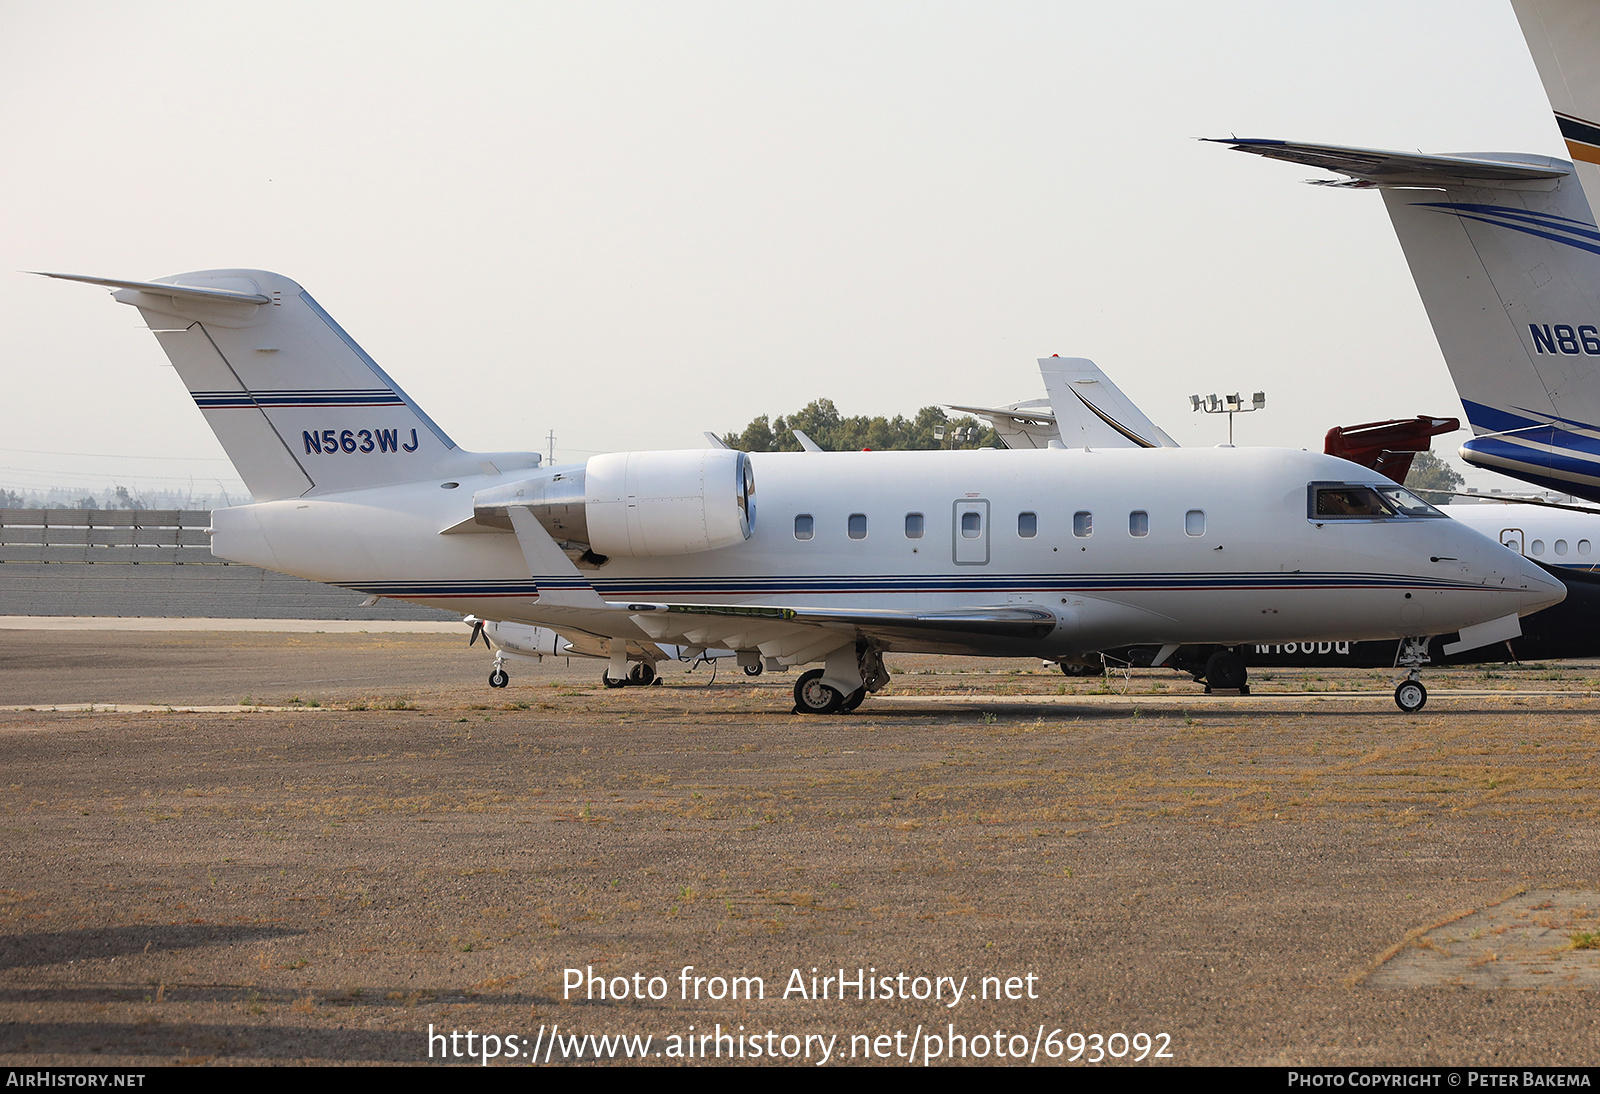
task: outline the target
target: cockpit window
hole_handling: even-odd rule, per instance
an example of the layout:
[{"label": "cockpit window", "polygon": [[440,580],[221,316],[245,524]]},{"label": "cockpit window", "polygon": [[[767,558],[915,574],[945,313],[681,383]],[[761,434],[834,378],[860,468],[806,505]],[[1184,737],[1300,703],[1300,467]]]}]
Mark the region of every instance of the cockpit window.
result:
[{"label": "cockpit window", "polygon": [[1313,483],[1309,485],[1308,518],[1315,521],[1350,520],[1385,520],[1415,518],[1444,518],[1445,514],[1401,486],[1339,483]]},{"label": "cockpit window", "polygon": [[1445,514],[1421,498],[1401,486],[1380,486],[1377,490],[1400,512],[1407,517],[1430,518],[1442,518],[1447,519]]},{"label": "cockpit window", "polygon": [[1381,519],[1397,516],[1396,512],[1376,489],[1370,486],[1349,484],[1312,484],[1309,517],[1316,520],[1361,519]]}]

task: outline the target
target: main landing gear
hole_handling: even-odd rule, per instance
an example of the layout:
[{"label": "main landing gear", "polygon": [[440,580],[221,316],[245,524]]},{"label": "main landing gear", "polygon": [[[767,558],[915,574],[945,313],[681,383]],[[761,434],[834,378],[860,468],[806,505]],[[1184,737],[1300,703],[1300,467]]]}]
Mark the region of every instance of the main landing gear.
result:
[{"label": "main landing gear", "polygon": [[629,666],[626,678],[613,679],[608,672],[602,674],[602,683],[608,690],[630,686],[644,686],[659,685],[663,682],[658,676],[652,664],[648,662],[634,662]]},{"label": "main landing gear", "polygon": [[1248,695],[1248,670],[1242,657],[1234,649],[1221,649],[1211,654],[1205,665],[1206,694],[1216,691],[1236,691],[1242,695]]},{"label": "main landing gear", "polygon": [[795,684],[794,693],[797,713],[816,714],[829,714],[852,711],[858,707],[864,699],[867,689],[865,683],[847,696],[842,696],[838,690],[822,682],[823,669],[812,669],[802,674]]},{"label": "main landing gear", "polygon": [[1402,711],[1409,714],[1421,710],[1427,701],[1427,692],[1420,680],[1419,666],[1428,663],[1430,659],[1428,651],[1429,639],[1425,636],[1405,638],[1402,642],[1396,665],[1407,669],[1407,677],[1398,684],[1394,693],[1395,702]]},{"label": "main landing gear", "polygon": [[1064,660],[1057,663],[1058,668],[1066,677],[1097,677],[1104,676],[1106,672],[1105,662],[1099,653],[1086,654],[1081,660]]},{"label": "main landing gear", "polygon": [[854,648],[844,647],[829,654],[829,662],[836,670],[835,680],[845,675],[842,666],[834,665],[836,659],[843,660],[853,657],[860,685],[847,694],[822,680],[828,668],[808,670],[799,677],[794,688],[795,714],[834,714],[854,711],[864,700],[868,693],[878,691],[888,683],[889,676],[880,651],[865,642],[858,642]]}]

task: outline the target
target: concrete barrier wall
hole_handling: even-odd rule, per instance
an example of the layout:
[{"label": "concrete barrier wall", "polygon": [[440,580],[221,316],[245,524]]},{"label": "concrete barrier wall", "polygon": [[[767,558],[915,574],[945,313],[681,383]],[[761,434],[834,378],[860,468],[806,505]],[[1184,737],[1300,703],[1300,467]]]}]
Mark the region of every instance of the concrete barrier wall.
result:
[{"label": "concrete barrier wall", "polygon": [[361,607],[364,594],[217,559],[209,551],[209,512],[165,510],[66,510],[0,509],[0,615],[419,620],[454,620],[458,614],[384,598],[368,609]]}]

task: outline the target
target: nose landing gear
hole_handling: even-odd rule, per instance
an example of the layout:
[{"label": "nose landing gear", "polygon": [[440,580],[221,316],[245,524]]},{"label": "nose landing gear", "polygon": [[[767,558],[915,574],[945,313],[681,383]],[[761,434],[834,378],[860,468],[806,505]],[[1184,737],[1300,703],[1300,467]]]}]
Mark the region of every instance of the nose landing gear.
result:
[{"label": "nose landing gear", "polygon": [[1407,669],[1407,677],[1397,685],[1394,694],[1396,705],[1405,713],[1414,713],[1422,709],[1427,700],[1427,691],[1420,679],[1419,666],[1430,662],[1428,636],[1404,638],[1396,662],[1397,666]]},{"label": "nose landing gear", "polygon": [[1411,677],[1399,684],[1395,690],[1395,702],[1402,711],[1408,713],[1414,713],[1419,710],[1425,705],[1427,698],[1427,693],[1423,684],[1416,677],[1416,671],[1412,670]]}]

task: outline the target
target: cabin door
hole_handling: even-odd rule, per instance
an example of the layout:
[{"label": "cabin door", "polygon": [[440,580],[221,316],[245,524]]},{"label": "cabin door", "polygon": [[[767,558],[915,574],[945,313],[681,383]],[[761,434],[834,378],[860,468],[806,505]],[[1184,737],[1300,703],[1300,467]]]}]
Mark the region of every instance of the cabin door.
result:
[{"label": "cabin door", "polygon": [[959,565],[985,565],[989,562],[990,508],[988,500],[962,499],[953,504],[953,561]]}]

